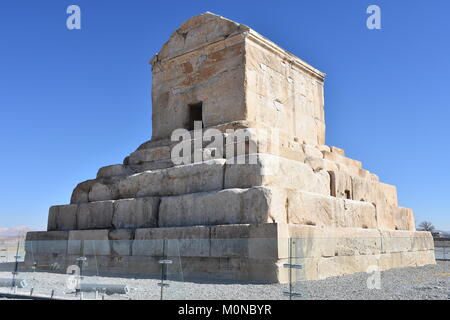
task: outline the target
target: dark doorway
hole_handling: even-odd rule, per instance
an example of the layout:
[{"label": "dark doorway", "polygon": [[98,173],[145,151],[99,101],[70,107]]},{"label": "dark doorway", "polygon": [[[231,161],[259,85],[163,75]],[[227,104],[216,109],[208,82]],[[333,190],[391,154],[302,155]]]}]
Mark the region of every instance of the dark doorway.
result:
[{"label": "dark doorway", "polygon": [[[194,130],[194,121],[202,121],[202,102],[197,102],[199,103],[190,104],[188,105],[189,109],[189,115],[188,130]],[[202,124],[202,129],[203,127],[203,122]]]}]

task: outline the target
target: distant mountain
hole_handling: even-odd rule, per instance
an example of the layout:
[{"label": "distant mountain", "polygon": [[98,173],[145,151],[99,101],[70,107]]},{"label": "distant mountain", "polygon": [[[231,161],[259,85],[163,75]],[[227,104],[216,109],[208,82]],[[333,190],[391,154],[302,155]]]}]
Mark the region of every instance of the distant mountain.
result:
[{"label": "distant mountain", "polygon": [[0,228],[0,239],[4,238],[2,239],[16,238],[18,237],[27,234],[25,233],[31,230],[31,229],[25,226],[18,226],[20,227],[6,228]]},{"label": "distant mountain", "polygon": [[436,230],[434,230],[434,232],[438,232],[443,234],[447,236],[450,236],[450,231]]}]

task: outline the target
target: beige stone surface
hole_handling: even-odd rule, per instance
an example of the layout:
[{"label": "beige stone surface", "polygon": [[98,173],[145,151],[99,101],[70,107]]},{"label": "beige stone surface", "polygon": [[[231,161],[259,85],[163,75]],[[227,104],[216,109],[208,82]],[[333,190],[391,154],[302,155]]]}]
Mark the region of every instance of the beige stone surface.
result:
[{"label": "beige stone surface", "polygon": [[111,248],[109,238],[109,230],[103,229],[105,230],[77,230],[69,231],[68,244],[68,255],[89,255],[93,256],[102,255],[111,255]]},{"label": "beige stone surface", "polygon": [[129,167],[122,165],[118,164],[120,165],[112,165],[100,168],[97,174],[97,178],[108,178],[116,176],[124,176],[129,175],[133,173],[133,170]]},{"label": "beige stone surface", "polygon": [[131,255],[132,251],[132,244],[134,237],[134,231],[126,229],[115,229],[110,231],[108,236],[110,241],[111,248],[111,252],[113,255],[126,256]]},{"label": "beige stone surface", "polygon": [[253,224],[272,222],[285,222],[284,207],[285,204],[284,199],[280,194],[282,191],[265,188],[252,188],[250,189],[228,189],[216,192],[200,193],[191,194],[173,197],[163,197],[161,201],[159,217],[159,227],[166,227],[202,225],[239,224],[255,223]]},{"label": "beige stone surface", "polygon": [[89,192],[91,188],[91,186],[97,182],[96,180],[88,180],[81,183],[76,186],[72,193],[71,200],[71,204],[77,203],[88,202],[89,200]]},{"label": "beige stone surface", "polygon": [[112,228],[113,210],[113,201],[97,201],[99,202],[84,203],[80,204],[78,209],[77,220],[77,229],[83,230],[86,229],[107,229]]},{"label": "beige stone surface", "polygon": [[352,180],[351,176],[345,172],[341,171],[329,171],[330,176],[331,190],[330,192],[332,196],[340,198],[349,199],[354,199],[353,195]]},{"label": "beige stone surface", "polygon": [[[228,158],[225,173],[225,179],[224,188],[247,188],[255,186],[272,186],[314,192],[327,195],[330,194],[330,175],[325,171],[314,172],[309,166],[301,162],[287,159],[269,154],[255,154],[251,160],[246,157],[245,161],[239,157],[233,159],[233,162]],[[243,161],[246,164],[238,164]]]},{"label": "beige stone surface", "polygon": [[77,215],[78,205],[64,205],[62,206],[53,206],[49,209],[49,213],[47,231],[62,231],[73,230],[77,228]]},{"label": "beige stone surface", "polygon": [[210,227],[198,226],[200,227],[168,228],[137,229],[135,233],[135,239],[133,243],[133,255],[144,256],[162,256],[164,251],[165,255],[174,256],[181,256],[196,257],[209,256],[210,248]]},{"label": "beige stone surface", "polygon": [[67,248],[69,235],[67,231],[48,231],[46,232],[28,232],[26,236],[26,240],[25,245],[26,254],[32,259],[34,258],[34,255],[57,254],[67,254]]},{"label": "beige stone surface", "polygon": [[170,146],[160,146],[162,147],[157,147],[149,149],[138,150],[134,152],[130,155],[129,162],[131,164],[139,164],[143,162],[158,161],[163,160],[170,159],[171,154],[171,150]]},{"label": "beige stone surface", "polygon": [[141,228],[156,227],[158,220],[158,213],[160,201],[159,197],[148,197],[150,198],[126,199],[118,200],[114,202],[114,214],[112,220],[112,224],[116,229],[127,228]]},{"label": "beige stone surface", "polygon": [[89,202],[101,201],[108,200],[113,200],[118,198],[119,194],[119,192],[116,186],[112,184],[106,184],[99,182],[97,182],[92,185],[88,195]]},{"label": "beige stone surface", "polygon": [[116,184],[121,198],[128,198],[175,195],[185,194],[206,191],[219,190],[223,188],[223,179],[225,159],[218,159],[205,162],[179,166],[171,168],[145,172],[132,175]]}]

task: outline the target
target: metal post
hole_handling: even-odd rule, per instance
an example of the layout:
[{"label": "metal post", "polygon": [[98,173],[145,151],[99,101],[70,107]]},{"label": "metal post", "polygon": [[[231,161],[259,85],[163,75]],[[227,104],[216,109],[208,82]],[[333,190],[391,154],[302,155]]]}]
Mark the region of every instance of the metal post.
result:
[{"label": "metal post", "polygon": [[13,287],[16,287],[15,281],[16,283],[16,277],[18,273],[18,259],[20,258],[18,254],[19,254],[20,240],[17,242],[17,246],[15,258],[15,265],[13,273],[12,272],[13,276],[12,283],[11,282],[12,288],[10,289],[13,289]]},{"label": "metal post", "polygon": [[163,291],[164,287],[168,287],[169,285],[170,284],[164,283],[164,279],[165,281],[167,277],[167,264],[171,264],[172,262],[172,260],[166,259],[166,239],[164,239],[163,242],[163,251],[162,258],[163,259],[159,260],[159,264],[161,264],[161,282],[157,284],[161,287],[160,300],[163,300]]},{"label": "metal post", "polygon": [[[163,293],[165,273],[165,264],[162,264],[161,269],[161,287],[160,300],[163,300]],[[163,256],[162,260],[165,260],[165,251],[166,241],[164,238],[163,243]]]},{"label": "metal post", "polygon": [[293,282],[292,275],[292,269],[301,269],[304,267],[301,265],[292,263],[293,253],[292,248],[292,244],[296,242],[290,238],[289,237],[288,250],[289,254],[288,263],[283,265],[284,268],[289,268],[289,290],[288,292],[284,292],[282,293],[289,296],[289,300],[292,300],[292,297],[296,297],[301,296],[301,293],[297,293],[293,291],[293,287],[292,280]]},{"label": "metal post", "polygon": [[[289,268],[289,300],[292,300],[292,268]],[[292,265],[292,240],[290,237],[289,242],[289,264]]]},{"label": "metal post", "polygon": [[80,272],[79,277],[79,286],[80,287],[76,288],[76,296],[78,292],[79,294],[80,292],[80,300],[83,300],[83,293],[81,290],[81,282],[83,279],[83,267],[84,263],[87,259],[86,257],[82,256],[78,258],[77,257],[77,262],[79,269]]}]

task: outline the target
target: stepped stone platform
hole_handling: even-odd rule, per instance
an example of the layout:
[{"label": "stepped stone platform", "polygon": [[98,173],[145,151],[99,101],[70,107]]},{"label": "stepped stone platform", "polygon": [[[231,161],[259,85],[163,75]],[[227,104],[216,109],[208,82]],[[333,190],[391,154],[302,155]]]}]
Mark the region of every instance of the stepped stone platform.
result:
[{"label": "stepped stone platform", "polygon": [[[28,232],[26,263],[39,267],[47,266],[56,261],[63,266],[72,265],[80,255],[95,257],[101,272],[146,276],[159,273],[158,259],[163,255],[159,240],[164,239],[179,239],[177,253],[167,253],[179,257],[184,275],[195,277],[210,276],[218,278],[266,282],[287,282],[289,271],[282,267],[293,254],[289,239],[297,238],[294,253],[304,266],[304,279],[314,279],[365,271],[372,265],[384,269],[435,264],[432,236],[429,232],[416,232],[412,209],[399,207],[396,187],[380,182],[378,176],[364,169],[361,162],[347,157],[341,148],[325,145],[324,74],[247,27],[211,13],[205,13],[187,20],[152,59],[152,139],[142,144],[119,164],[100,168],[95,179],[80,183],[73,191],[70,204],[50,207],[47,232]],[[180,134],[175,140],[173,133],[184,128],[184,148],[180,148]],[[245,140],[239,141],[235,132],[245,133]],[[95,248],[84,244],[95,239]],[[209,139],[213,131],[215,139]]]}]

